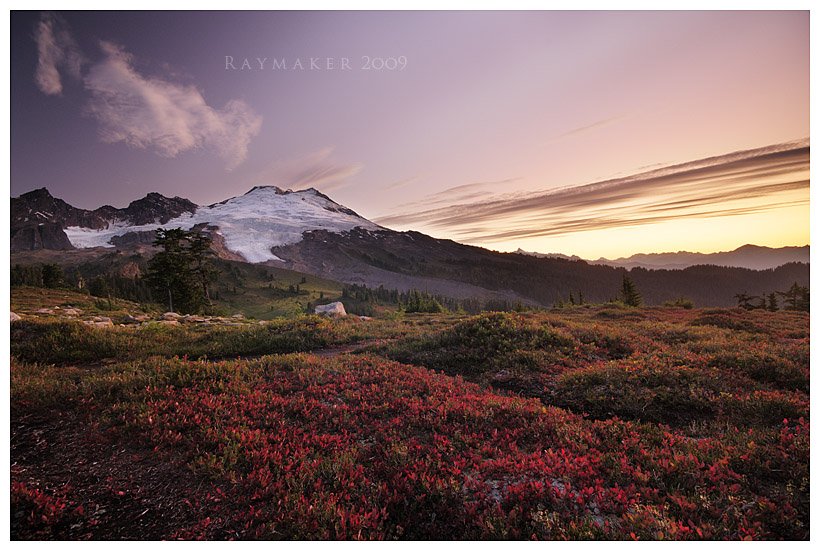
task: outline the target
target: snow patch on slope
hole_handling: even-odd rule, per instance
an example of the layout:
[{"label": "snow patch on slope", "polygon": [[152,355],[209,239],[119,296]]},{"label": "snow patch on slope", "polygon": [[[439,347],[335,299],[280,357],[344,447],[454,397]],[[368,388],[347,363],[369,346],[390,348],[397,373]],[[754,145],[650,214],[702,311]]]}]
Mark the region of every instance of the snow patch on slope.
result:
[{"label": "snow patch on slope", "polygon": [[203,223],[218,227],[228,249],[243,256],[249,262],[256,263],[279,259],[269,250],[273,247],[292,244],[301,241],[303,232],[313,230],[325,230],[338,233],[360,227],[369,230],[379,230],[383,228],[363,218],[341,210],[347,210],[312,189],[294,192],[290,191],[285,192],[273,186],[255,187],[245,195],[206,207],[199,207],[193,214],[187,213],[164,224],[133,226],[115,223],[102,230],[74,227],[65,228],[65,232],[74,247],[78,248],[99,247],[112,247],[110,241],[113,237],[136,231],[151,231],[161,227],[189,229]]}]

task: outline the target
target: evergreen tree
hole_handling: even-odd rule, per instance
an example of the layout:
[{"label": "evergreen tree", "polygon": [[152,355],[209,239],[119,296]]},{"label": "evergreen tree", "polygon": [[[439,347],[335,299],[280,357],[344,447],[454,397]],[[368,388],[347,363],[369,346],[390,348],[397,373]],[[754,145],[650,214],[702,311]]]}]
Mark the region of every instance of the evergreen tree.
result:
[{"label": "evergreen tree", "polygon": [[207,285],[217,273],[206,261],[211,240],[195,232],[187,232],[181,229],[161,229],[157,229],[157,237],[153,245],[163,247],[148,263],[147,282],[168,299],[169,311],[178,311],[186,313],[195,313],[200,311],[209,303]]},{"label": "evergreen tree", "polygon": [[58,264],[49,263],[42,266],[42,278],[43,286],[47,288],[57,288],[63,285],[65,276],[63,271]]},{"label": "evergreen tree", "polygon": [[642,297],[626,271],[624,271],[623,276],[622,285],[620,293],[619,300],[628,306],[635,307],[639,307],[643,305]]},{"label": "evergreen tree", "polygon": [[772,312],[778,311],[779,307],[777,299],[777,293],[773,292],[768,295],[768,304],[767,309]]},{"label": "evergreen tree", "polygon": [[104,298],[110,297],[111,291],[110,287],[107,280],[104,276],[100,275],[91,280],[89,284],[89,293],[93,296]]},{"label": "evergreen tree", "polygon": [[786,310],[798,310],[809,311],[809,291],[807,287],[801,287],[795,281],[788,291],[784,292],[778,292],[778,294],[784,297],[785,307]]},{"label": "evergreen tree", "polygon": [[25,266],[17,264],[12,268],[11,273],[10,282],[11,286],[24,286],[41,287],[43,286],[42,277],[42,270],[40,266]]},{"label": "evergreen tree", "polygon": [[202,290],[202,294],[205,305],[211,307],[211,301],[208,286],[216,277],[220,272],[207,261],[215,255],[211,247],[212,240],[202,232],[193,232],[188,235],[189,246],[188,249],[193,265],[192,269],[194,278]]},{"label": "evergreen tree", "polygon": [[733,297],[737,299],[739,307],[749,310],[753,309],[749,301],[753,298],[745,293],[738,293]]},{"label": "evergreen tree", "polygon": [[810,293],[808,287],[801,287],[800,298],[798,305],[798,309],[802,311],[809,312],[810,310]]}]

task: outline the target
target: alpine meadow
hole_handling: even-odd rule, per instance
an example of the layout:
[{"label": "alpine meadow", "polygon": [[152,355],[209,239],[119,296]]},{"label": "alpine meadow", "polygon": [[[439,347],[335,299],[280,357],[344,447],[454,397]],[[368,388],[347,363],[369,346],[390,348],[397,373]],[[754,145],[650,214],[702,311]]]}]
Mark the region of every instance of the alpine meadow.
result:
[{"label": "alpine meadow", "polygon": [[810,11],[11,11],[9,380],[10,540],[31,541],[427,541],[792,541],[810,544]]}]

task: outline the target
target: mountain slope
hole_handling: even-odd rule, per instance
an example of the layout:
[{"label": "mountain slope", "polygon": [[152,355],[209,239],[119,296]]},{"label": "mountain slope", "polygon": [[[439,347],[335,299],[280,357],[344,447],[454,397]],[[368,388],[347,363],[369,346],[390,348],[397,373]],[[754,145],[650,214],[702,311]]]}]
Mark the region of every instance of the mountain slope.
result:
[{"label": "mountain slope", "polygon": [[[579,291],[587,302],[603,302],[617,297],[625,269],[560,258],[541,258],[514,253],[500,253],[443,239],[437,239],[417,232],[373,231],[354,230],[341,234],[309,232],[301,242],[275,248],[273,252],[284,261],[284,267],[348,283],[366,283],[372,286],[403,289],[412,282],[418,288],[458,297],[433,284],[443,282],[452,287],[456,281],[468,286],[471,292],[478,288],[514,300],[517,296],[526,302],[549,306],[560,299],[567,300],[570,294],[578,297]],[[697,266],[679,270],[659,270],[633,269],[630,273],[647,304],[656,305],[683,296],[695,301],[697,306],[736,306],[734,295],[740,292],[755,295],[788,289],[795,280],[801,285],[809,284],[809,264],[791,263],[772,270],[761,271],[713,266]],[[419,286],[417,282],[429,282],[430,287]]]}]

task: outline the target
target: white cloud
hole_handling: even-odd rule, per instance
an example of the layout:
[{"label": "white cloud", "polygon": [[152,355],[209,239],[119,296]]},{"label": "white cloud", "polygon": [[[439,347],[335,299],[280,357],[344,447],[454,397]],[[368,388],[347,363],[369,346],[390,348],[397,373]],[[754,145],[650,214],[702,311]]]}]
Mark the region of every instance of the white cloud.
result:
[{"label": "white cloud", "polygon": [[152,150],[163,157],[174,157],[185,151],[201,149],[213,151],[223,159],[228,170],[235,168],[246,159],[250,140],[260,132],[262,118],[244,101],[232,99],[221,109],[215,109],[206,103],[201,91],[194,86],[179,83],[170,78],[147,77],[134,70],[132,56],[117,45],[101,41],[103,60],[91,64],[83,78],[83,69],[89,65],[71,34],[65,21],[55,14],[45,12],[35,28],[34,35],[38,50],[38,63],[34,80],[42,93],[59,96],[63,90],[63,77],[67,75],[82,82],[90,97],[86,111],[98,121],[100,138],[107,143],[123,142],[128,146]]},{"label": "white cloud", "polygon": [[214,151],[223,158],[228,169],[235,168],[246,159],[249,142],[260,131],[262,119],[242,100],[230,100],[221,110],[210,107],[196,87],[154,77],[146,77],[135,71],[132,65],[132,56],[119,47],[109,42],[100,42],[106,59],[92,66],[84,80],[85,86],[92,96],[86,110],[100,123],[99,131],[102,140],[109,143],[123,142],[129,146],[153,150],[163,157],[174,157],[183,152],[194,149],[208,149]]},{"label": "white cloud", "polygon": [[50,95],[58,95],[62,93],[62,83],[60,73],[60,68],[79,80],[81,67],[84,59],[79,49],[70,34],[64,21],[52,14],[44,14],[35,29],[35,39],[38,49],[38,63],[35,75],[35,81],[39,89],[44,93]]}]

